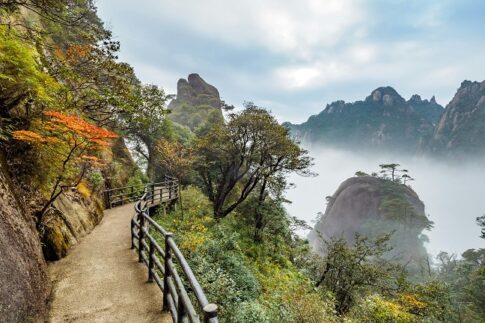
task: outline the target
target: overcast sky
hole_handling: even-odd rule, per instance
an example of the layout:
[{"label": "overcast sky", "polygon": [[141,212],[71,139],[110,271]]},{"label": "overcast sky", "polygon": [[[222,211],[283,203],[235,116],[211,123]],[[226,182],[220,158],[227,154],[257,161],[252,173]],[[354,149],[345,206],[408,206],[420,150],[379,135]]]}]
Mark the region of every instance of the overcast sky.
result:
[{"label": "overcast sky", "polygon": [[485,1],[479,0],[406,0],[375,0],[172,0],[98,0],[97,4],[100,16],[121,43],[120,59],[131,64],[142,82],[161,85],[169,93],[175,93],[177,79],[197,72],[208,82],[217,87],[226,102],[239,106],[245,101],[252,101],[273,111],[280,121],[302,122],[335,100],[353,101],[363,99],[376,87],[391,85],[407,100],[414,92],[427,99],[435,94],[439,103],[446,105],[464,79],[485,80]]}]

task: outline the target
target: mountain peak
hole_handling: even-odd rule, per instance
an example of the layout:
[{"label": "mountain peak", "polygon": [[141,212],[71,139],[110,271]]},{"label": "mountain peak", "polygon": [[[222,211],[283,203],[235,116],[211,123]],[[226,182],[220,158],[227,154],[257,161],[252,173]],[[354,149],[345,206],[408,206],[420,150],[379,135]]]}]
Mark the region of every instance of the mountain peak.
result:
[{"label": "mountain peak", "polygon": [[409,102],[414,103],[418,103],[423,101],[420,95],[416,94],[414,94],[414,96],[413,94],[409,100]]},{"label": "mountain peak", "polygon": [[396,104],[397,103],[401,103],[405,102],[404,98],[402,98],[400,94],[393,88],[389,86],[385,86],[387,87],[380,87],[371,92],[371,96],[370,94],[365,100],[367,102],[380,102],[384,104],[384,105],[391,106]]}]

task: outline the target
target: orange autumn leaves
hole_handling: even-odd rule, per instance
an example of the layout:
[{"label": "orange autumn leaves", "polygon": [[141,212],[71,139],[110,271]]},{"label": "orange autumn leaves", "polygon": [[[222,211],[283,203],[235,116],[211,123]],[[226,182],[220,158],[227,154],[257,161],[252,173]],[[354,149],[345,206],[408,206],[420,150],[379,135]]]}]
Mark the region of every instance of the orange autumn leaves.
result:
[{"label": "orange autumn leaves", "polygon": [[28,142],[34,144],[40,144],[49,148],[61,154],[67,154],[68,157],[77,158],[84,161],[96,163],[98,158],[89,154],[106,149],[109,145],[109,140],[119,137],[115,133],[96,126],[76,116],[54,111],[45,111],[43,114],[50,119],[46,121],[42,121],[35,131],[27,130],[13,131],[13,138],[17,140]]},{"label": "orange autumn leaves", "polygon": [[72,65],[79,63],[88,56],[92,52],[92,48],[88,45],[75,44],[70,46],[64,50],[59,47],[55,48],[54,53],[55,57],[60,60]]}]

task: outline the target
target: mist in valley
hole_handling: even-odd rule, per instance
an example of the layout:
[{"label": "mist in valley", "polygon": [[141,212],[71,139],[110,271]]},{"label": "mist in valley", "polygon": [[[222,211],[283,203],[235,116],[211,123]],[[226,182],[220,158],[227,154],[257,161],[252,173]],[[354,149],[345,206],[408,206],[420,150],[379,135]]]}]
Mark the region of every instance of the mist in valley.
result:
[{"label": "mist in valley", "polygon": [[483,188],[485,184],[485,169],[483,165],[483,160],[451,163],[440,160],[423,157],[415,157],[384,153],[373,153],[365,154],[349,151],[326,148],[307,147],[310,156],[314,158],[313,170],[319,175],[315,177],[303,177],[293,174],[288,180],[296,186],[287,192],[287,197],[292,203],[287,205],[287,210],[291,215],[304,220],[314,227],[318,212],[324,212],[326,207],[325,196],[331,196],[342,182],[348,178],[354,176],[356,171],[363,171],[367,173],[379,172],[379,164],[394,162],[400,164],[401,168],[408,169],[410,174],[415,180],[409,184],[416,192],[425,205],[425,211],[430,220],[434,222],[434,227],[429,231],[424,233],[428,236],[430,241],[426,244],[427,252],[434,256],[443,251],[460,254],[467,249],[485,247],[484,240],[479,238],[480,230],[476,224],[475,219],[485,213],[485,196]]}]

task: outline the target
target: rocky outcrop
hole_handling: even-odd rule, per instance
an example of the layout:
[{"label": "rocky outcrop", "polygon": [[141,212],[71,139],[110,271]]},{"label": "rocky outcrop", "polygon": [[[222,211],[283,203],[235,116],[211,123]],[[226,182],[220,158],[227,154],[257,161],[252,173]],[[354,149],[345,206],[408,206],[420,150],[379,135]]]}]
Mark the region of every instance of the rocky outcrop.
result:
[{"label": "rocky outcrop", "polygon": [[5,163],[1,159],[0,164],[0,283],[0,322],[41,322],[46,310],[46,304],[50,291],[50,284],[46,272],[46,265],[42,252],[40,240],[32,220],[17,198],[5,167]]},{"label": "rocky outcrop", "polygon": [[44,217],[44,226],[43,249],[46,259],[51,260],[57,260],[66,256],[70,248],[79,242],[79,240],[87,234],[101,221],[103,214],[101,201],[96,197],[92,195],[84,197],[76,192],[70,192],[62,195],[54,202],[53,207]]},{"label": "rocky outcrop", "polygon": [[171,101],[168,107],[171,111],[169,118],[181,125],[189,127],[191,130],[195,130],[199,127],[204,125],[208,121],[214,122],[214,120],[223,121],[222,108],[222,103],[217,89],[203,80],[198,74],[190,74],[187,80],[181,78],[177,84],[177,95],[175,99]]},{"label": "rocky outcrop", "polygon": [[309,118],[306,122],[299,125],[285,124],[300,140],[313,145],[325,145],[356,149],[382,149],[404,151],[415,151],[423,142],[427,142],[433,134],[434,128],[443,110],[441,106],[437,104],[433,97],[431,100],[422,100],[417,94],[407,101],[403,98],[391,87],[381,87],[374,90],[365,100],[352,103],[347,103],[343,101],[337,101],[330,104],[320,113]]},{"label": "rocky outcrop", "polygon": [[121,137],[113,141],[111,148],[111,152],[105,154],[104,159],[109,160],[109,164],[103,170],[103,175],[105,187],[106,189],[127,186],[129,179],[134,176],[139,169],[134,160],[122,137]]},{"label": "rocky outcrop", "polygon": [[432,140],[428,149],[435,153],[465,158],[471,155],[481,155],[485,154],[485,81],[479,82],[464,81],[451,101],[447,106],[437,126]]},{"label": "rocky outcrop", "polygon": [[373,238],[385,233],[395,231],[390,242],[395,247],[391,254],[400,258],[404,263],[412,259],[416,261],[427,253],[423,245],[424,236],[422,233],[426,226],[431,224],[424,214],[424,204],[410,187],[390,180],[371,176],[351,177],[343,182],[332,196],[327,198],[328,202],[325,212],[310,234],[309,239],[316,252],[325,253],[324,246],[321,239],[338,238],[342,237],[350,243],[354,241],[356,233]]},{"label": "rocky outcrop", "polygon": [[181,103],[186,103],[195,106],[200,106],[205,105],[210,106],[214,108],[221,108],[221,105],[219,93],[217,89],[203,80],[199,75],[194,73],[189,75],[187,80],[183,79],[179,79],[177,86],[177,95],[176,99],[172,102],[170,106],[171,108],[180,104]]}]

